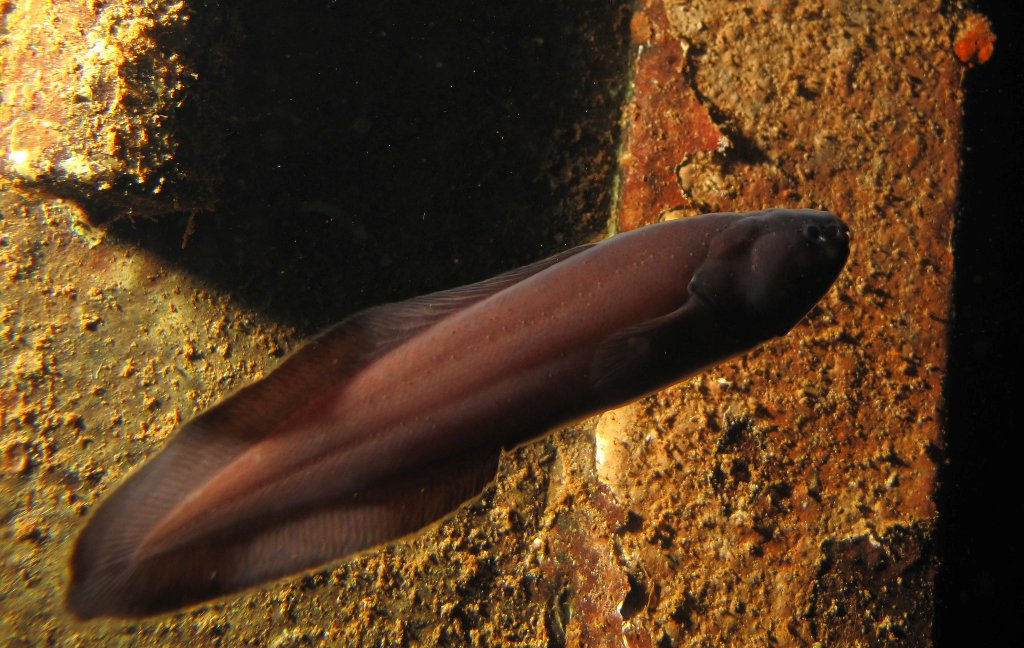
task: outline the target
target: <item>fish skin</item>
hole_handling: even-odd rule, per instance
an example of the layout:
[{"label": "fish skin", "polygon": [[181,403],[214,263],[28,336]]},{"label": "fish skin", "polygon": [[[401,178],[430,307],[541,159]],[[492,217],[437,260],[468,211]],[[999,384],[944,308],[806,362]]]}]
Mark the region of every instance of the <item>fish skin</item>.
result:
[{"label": "fish skin", "polygon": [[78,618],[144,616],[189,605],[308,569],[414,532],[454,509],[493,479],[500,451],[567,423],[638,398],[786,332],[820,299],[841,271],[849,252],[849,229],[832,214],[810,210],[769,210],[745,214],[711,214],[657,224],[566,252],[484,282],[371,309],[347,319],[286,359],[278,369],[185,424],[168,445],[102,502],[75,543],[66,605]]}]

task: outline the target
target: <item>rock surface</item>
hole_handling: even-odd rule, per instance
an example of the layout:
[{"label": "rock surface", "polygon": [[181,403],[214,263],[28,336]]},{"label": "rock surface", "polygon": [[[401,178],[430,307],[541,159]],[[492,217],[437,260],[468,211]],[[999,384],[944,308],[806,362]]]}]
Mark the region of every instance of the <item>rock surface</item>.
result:
[{"label": "rock surface", "polygon": [[[950,244],[959,172],[962,63],[956,38],[977,20],[949,2],[805,2],[644,0],[631,15],[625,3],[599,12],[571,2],[433,13],[403,4],[402,22],[368,8],[313,20],[298,11],[271,21],[273,3],[257,3],[240,28],[266,52],[240,59],[253,73],[236,81],[253,92],[224,163],[232,172],[216,213],[94,229],[95,216],[60,201],[26,199],[9,189],[45,167],[12,168],[8,143],[0,199],[0,354],[0,520],[0,636],[11,645],[59,644],[350,645],[928,645],[933,613],[935,478],[943,447],[940,422],[952,262]],[[740,211],[773,206],[822,207],[842,215],[855,232],[851,261],[834,289],[790,335],[674,388],[509,452],[484,495],[421,534],[346,561],[235,597],[155,619],[74,624],[60,611],[67,557],[83,518],[99,497],[160,447],[177,423],[265,371],[306,333],[372,303],[471,281],[598,235],[611,214],[611,231],[706,211]],[[100,150],[79,153],[117,177],[142,178]],[[65,129],[53,128],[33,139],[73,143]],[[630,49],[634,79],[629,100],[621,90]],[[323,91],[324,78],[345,89],[337,95]],[[153,129],[154,146],[169,133]]]}]

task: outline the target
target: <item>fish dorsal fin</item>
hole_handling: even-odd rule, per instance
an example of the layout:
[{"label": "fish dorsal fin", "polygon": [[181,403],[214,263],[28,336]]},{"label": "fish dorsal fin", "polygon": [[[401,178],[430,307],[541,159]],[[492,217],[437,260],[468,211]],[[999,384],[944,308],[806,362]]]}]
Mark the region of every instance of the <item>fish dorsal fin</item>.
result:
[{"label": "fish dorsal fin", "polygon": [[569,249],[528,265],[511,270],[486,280],[466,285],[368,309],[349,318],[325,332],[320,339],[345,335],[346,328],[358,328],[360,337],[365,340],[372,359],[398,346],[417,333],[430,327],[446,317],[463,310],[493,295],[590,248],[595,244],[586,244]]},{"label": "fish dorsal fin", "polygon": [[376,359],[442,320],[593,246],[586,243],[533,263],[476,283],[370,308],[353,315],[323,332],[288,357],[269,376],[238,391],[194,420],[198,426],[248,438],[257,429],[269,430],[291,413],[298,394],[302,402],[308,402],[309,396],[348,378]]},{"label": "fish dorsal fin", "polygon": [[[568,249],[541,260],[508,271],[473,284],[425,295],[404,301],[384,305],[379,308],[401,307],[382,318],[398,331],[420,331],[434,325],[436,321],[463,309],[519,283],[524,279],[546,270],[552,266],[592,248],[597,244],[591,243]],[[422,320],[424,327],[415,326],[416,320]],[[377,309],[371,308],[366,313]]]}]

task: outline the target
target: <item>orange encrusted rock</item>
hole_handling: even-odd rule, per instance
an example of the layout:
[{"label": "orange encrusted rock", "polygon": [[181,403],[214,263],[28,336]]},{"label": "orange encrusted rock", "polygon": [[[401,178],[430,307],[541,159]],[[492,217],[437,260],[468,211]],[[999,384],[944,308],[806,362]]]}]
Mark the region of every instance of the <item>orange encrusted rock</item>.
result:
[{"label": "orange encrusted rock", "polygon": [[211,209],[221,174],[223,120],[218,117],[218,97],[226,82],[217,80],[219,53],[232,39],[231,30],[218,25],[220,41],[199,45],[202,31],[224,22],[210,10],[195,12],[189,3],[157,0],[103,2],[36,0],[10,3],[3,13],[3,34],[0,49],[0,177],[21,190],[43,196],[69,198],[87,207],[92,221]]}]

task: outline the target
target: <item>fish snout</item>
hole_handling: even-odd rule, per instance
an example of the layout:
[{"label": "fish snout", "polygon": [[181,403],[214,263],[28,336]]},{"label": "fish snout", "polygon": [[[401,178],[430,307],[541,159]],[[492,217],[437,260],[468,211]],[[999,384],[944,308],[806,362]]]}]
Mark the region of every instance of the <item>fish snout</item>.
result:
[{"label": "fish snout", "polygon": [[806,209],[796,210],[779,209],[755,213],[736,222],[712,240],[707,257],[689,281],[689,291],[711,307],[723,329],[745,339],[760,340],[784,334],[794,326],[828,290],[844,266],[850,251],[850,229],[840,218],[830,212]]},{"label": "fish snout", "polygon": [[829,244],[848,245],[850,240],[850,230],[848,226],[837,217],[832,216],[822,218],[827,222],[814,222],[806,224],[803,229],[803,237],[809,242],[819,244]]},{"label": "fish snout", "polygon": [[[800,236],[810,256],[805,262],[819,267],[825,274],[838,273],[850,253],[851,230],[839,217],[827,212],[818,212],[813,214],[801,225]],[[806,268],[809,272],[813,268]]]}]

